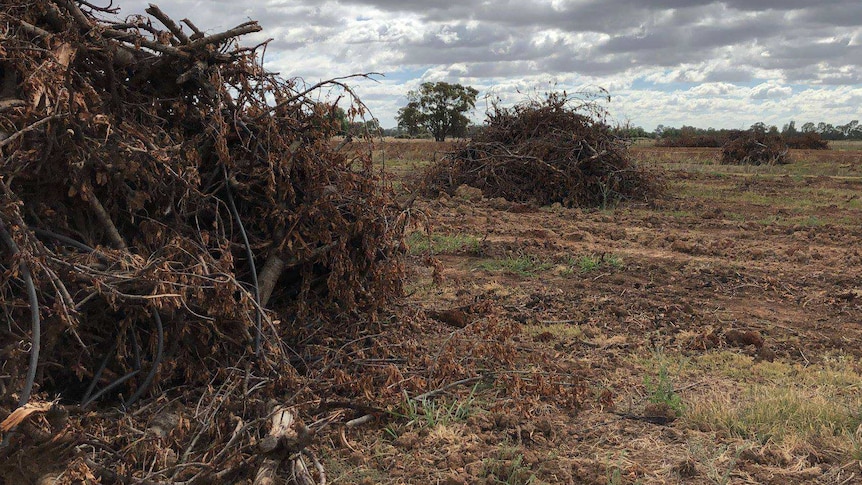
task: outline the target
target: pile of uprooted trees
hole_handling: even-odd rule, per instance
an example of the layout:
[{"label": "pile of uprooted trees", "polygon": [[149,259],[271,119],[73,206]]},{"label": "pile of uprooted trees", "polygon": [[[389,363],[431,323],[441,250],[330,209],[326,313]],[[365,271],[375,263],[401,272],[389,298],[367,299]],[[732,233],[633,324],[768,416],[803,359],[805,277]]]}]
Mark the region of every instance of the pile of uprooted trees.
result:
[{"label": "pile of uprooted trees", "polygon": [[[188,19],[178,23],[152,4],[145,15],[116,20],[115,11],[78,0],[37,0],[5,3],[0,9],[0,222],[0,304],[5,318],[0,330],[0,431],[3,435],[0,462],[18,464],[0,474],[28,481],[52,468],[43,462],[31,476],[25,465],[48,446],[58,446],[65,477],[92,474],[107,483],[138,475],[148,461],[178,481],[224,479],[258,464],[265,475],[273,466],[249,461],[248,442],[266,430],[273,415],[275,429],[293,417],[266,400],[283,395],[279,389],[303,387],[297,345],[372,319],[376,308],[401,292],[404,215],[377,181],[369,159],[334,142],[333,106],[314,101],[309,95],[316,87],[265,72],[253,48],[241,48],[235,39],[261,30],[253,21],[223,32],[205,35]],[[118,441],[84,454],[74,445],[85,439],[99,405],[127,410],[144,406],[131,429],[149,430],[155,417],[172,417],[160,428],[184,454],[170,453],[147,441],[149,449],[118,431]],[[285,448],[284,436],[292,434],[293,466],[302,469],[302,428],[288,425],[277,446],[258,452],[265,458]],[[202,425],[182,427],[184,413],[164,408],[169,400],[198,402]],[[62,436],[45,417],[64,416]],[[230,409],[229,418],[208,414],[202,409]]]},{"label": "pile of uprooted trees", "polygon": [[452,193],[461,185],[468,185],[482,190],[484,197],[502,197],[511,201],[586,207],[607,206],[623,200],[642,199],[659,194],[662,187],[661,179],[636,164],[628,154],[626,141],[617,137],[603,120],[604,112],[592,101],[584,102],[571,98],[565,93],[552,93],[544,99],[527,101],[510,108],[494,105],[484,125],[469,143],[430,167],[425,174],[426,189],[432,194],[442,192]]}]

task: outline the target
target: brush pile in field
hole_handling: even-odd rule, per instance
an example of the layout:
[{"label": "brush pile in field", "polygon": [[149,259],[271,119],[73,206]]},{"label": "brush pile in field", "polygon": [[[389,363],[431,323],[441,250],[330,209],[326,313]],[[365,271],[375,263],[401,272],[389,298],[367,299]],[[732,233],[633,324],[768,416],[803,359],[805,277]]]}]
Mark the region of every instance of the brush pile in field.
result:
[{"label": "brush pile in field", "polygon": [[821,150],[829,150],[828,141],[823,139],[819,133],[815,132],[806,132],[786,137],[786,141],[789,148],[794,149]]},{"label": "brush pile in field", "polygon": [[[318,343],[350,321],[372,321],[375,309],[401,293],[404,216],[378,182],[368,157],[348,158],[330,141],[338,127],[329,122],[333,107],[314,102],[300,80],[285,80],[263,70],[254,49],[238,47],[235,38],[261,29],[252,21],[222,33],[204,34],[187,19],[183,29],[153,4],[146,10],[154,19],[139,16],[111,22],[113,11],[76,0],[4,2],[0,14],[0,142],[0,303],[7,323],[0,327],[0,416],[36,397],[83,404],[102,402],[126,407],[179,385],[211,391],[240,368],[269,369],[277,378],[246,377],[237,415],[252,420],[266,415],[266,407],[249,402],[252,385],[272,394],[275,385],[297,384],[298,374],[287,362],[296,357],[288,347],[314,331]],[[225,443],[231,431],[214,425],[211,444]]]},{"label": "brush pile in field", "polygon": [[721,147],[721,164],[742,165],[773,165],[789,163],[788,147],[782,136],[777,133],[771,133],[757,129],[737,132],[730,136],[729,140]]},{"label": "brush pile in field", "polygon": [[717,135],[703,135],[692,133],[688,133],[684,131],[680,136],[672,137],[664,136],[655,141],[655,146],[660,147],[668,147],[672,148],[687,147],[710,148],[717,148],[721,146],[723,142],[721,138]]},{"label": "brush pile in field", "polygon": [[625,142],[612,135],[610,128],[599,120],[596,111],[572,105],[571,100],[564,94],[552,94],[544,101],[532,101],[510,108],[494,107],[481,131],[468,143],[428,169],[425,175],[426,186],[430,193],[451,192],[463,184],[481,189],[485,197],[499,197],[518,202],[533,202],[544,205],[558,202],[567,206],[604,206],[626,199],[642,199],[656,194],[661,188],[656,177],[639,167],[628,155]]}]

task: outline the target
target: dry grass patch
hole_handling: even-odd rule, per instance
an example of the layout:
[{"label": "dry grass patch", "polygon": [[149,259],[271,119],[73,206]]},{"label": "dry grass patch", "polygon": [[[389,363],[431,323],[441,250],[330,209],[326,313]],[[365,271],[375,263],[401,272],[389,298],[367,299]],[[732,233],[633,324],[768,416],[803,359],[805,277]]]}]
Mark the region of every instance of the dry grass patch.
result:
[{"label": "dry grass patch", "polygon": [[727,351],[721,351],[690,357],[657,353],[639,362],[649,368],[667,368],[682,390],[690,383],[701,383],[682,393],[683,409],[681,423],[705,432],[713,432],[731,439],[740,439],[758,446],[774,446],[789,455],[815,461],[824,460],[838,462],[862,459],[862,375],[859,370],[859,362],[845,357],[832,358],[820,364],[806,366],[794,363],[776,362],[755,362],[751,357]]},{"label": "dry grass patch", "polygon": [[429,234],[422,231],[417,231],[410,234],[407,239],[411,254],[420,254],[430,252],[437,254],[451,254],[463,252],[469,254],[478,255],[481,251],[482,240],[478,237],[466,234],[461,234],[447,235],[435,233]]},{"label": "dry grass patch", "polygon": [[547,335],[553,336],[556,339],[567,341],[580,341],[585,339],[586,335],[579,325],[567,323],[553,323],[549,324],[524,325],[521,330],[525,334],[533,337]]}]

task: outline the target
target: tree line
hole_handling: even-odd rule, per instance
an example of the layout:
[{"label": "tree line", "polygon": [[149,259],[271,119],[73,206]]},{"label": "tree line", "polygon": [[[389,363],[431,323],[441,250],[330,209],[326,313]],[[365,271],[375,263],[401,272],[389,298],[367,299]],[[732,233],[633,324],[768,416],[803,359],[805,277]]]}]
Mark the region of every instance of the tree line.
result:
[{"label": "tree line", "polygon": [[[412,138],[433,138],[438,141],[443,141],[448,137],[468,137],[482,128],[471,123],[467,113],[474,108],[479,91],[470,86],[444,82],[425,82],[416,90],[408,92],[406,105],[399,109],[396,118],[397,128],[382,129],[377,119],[358,121],[351,121],[342,109],[336,107],[333,115],[344,135],[361,135],[366,134]],[[706,147],[721,146],[728,140],[735,137],[743,130],[733,129],[700,128],[686,125],[678,128],[660,124],[651,132],[639,126],[627,124],[614,127],[613,132],[618,136],[628,138],[647,138],[658,139],[667,146],[702,146]],[[835,125],[824,122],[807,122],[798,127],[795,121],[791,120],[780,129],[776,126],[758,122],[751,126],[748,130],[782,137],[791,144],[797,143],[804,147],[821,141],[842,140],[862,140],[862,124],[856,119],[842,125]]]},{"label": "tree line", "polygon": [[[808,134],[817,134],[824,140],[862,140],[862,126],[858,120],[853,120],[843,125],[835,125],[823,122],[816,123],[806,122],[798,129],[795,121],[791,121],[783,126],[780,131],[776,125],[769,126],[762,122],[755,123],[749,129],[775,134],[779,134],[787,138]],[[669,127],[660,124],[653,132],[644,136],[651,138],[664,138],[668,139],[701,137],[722,139],[739,130],[708,128],[704,129],[691,126],[682,126],[681,128]],[[640,128],[635,126],[635,130],[640,130],[641,137],[645,132]]]}]

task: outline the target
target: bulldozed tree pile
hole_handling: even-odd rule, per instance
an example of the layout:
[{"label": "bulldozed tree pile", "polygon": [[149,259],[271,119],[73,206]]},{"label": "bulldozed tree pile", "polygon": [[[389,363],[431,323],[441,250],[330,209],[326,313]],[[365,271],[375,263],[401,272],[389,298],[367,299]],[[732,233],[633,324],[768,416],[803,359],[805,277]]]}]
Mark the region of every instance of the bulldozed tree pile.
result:
[{"label": "bulldozed tree pile", "polygon": [[425,175],[425,184],[430,194],[442,192],[453,193],[461,184],[476,187],[488,198],[502,197],[510,201],[545,205],[559,203],[568,206],[607,206],[621,200],[642,199],[655,195],[661,190],[661,183],[656,176],[639,167],[628,155],[625,141],[612,135],[610,126],[600,121],[601,114],[593,103],[575,105],[565,93],[553,93],[542,101],[530,101],[508,109],[495,105],[489,114],[485,125],[471,141],[429,168]]},{"label": "bulldozed tree pile", "polygon": [[783,137],[777,133],[772,133],[755,128],[744,131],[740,131],[732,134],[726,143],[722,146],[720,154],[720,163],[732,165],[769,165],[786,164],[790,162],[788,154],[788,147]]},{"label": "bulldozed tree pile", "polygon": [[[261,29],[251,21],[224,32],[204,35],[189,19],[178,23],[152,4],[142,15],[117,20],[115,11],[78,0],[5,2],[0,9],[0,250],[0,303],[6,320],[0,329],[0,410],[3,445],[0,451],[0,475],[35,482],[22,463],[40,463],[40,456],[75,458],[64,478],[97,476],[106,483],[125,480],[152,463],[176,480],[229,479],[214,473],[259,466],[264,476],[280,463],[248,461],[256,453],[268,458],[290,456],[300,476],[308,430],[290,422],[296,416],[266,400],[309,394],[309,362],[303,348],[314,345],[325,350],[338,336],[361,334],[380,306],[401,294],[404,212],[396,206],[373,172],[367,150],[341,150],[333,142],[332,107],[311,98],[322,84],[345,86],[337,79],[309,87],[297,79],[285,80],[262,69],[257,48],[241,48],[235,39]],[[165,411],[154,435],[137,436],[128,429],[150,430],[155,410],[190,399],[199,423],[176,411]],[[120,441],[98,444],[84,457],[74,445],[87,438],[87,423]],[[89,415],[95,405],[130,410],[135,403],[147,410],[126,419]],[[53,413],[76,425],[63,427],[66,438],[43,436]],[[273,446],[256,452],[248,447],[271,427],[282,431]],[[153,439],[173,443],[147,450]],[[353,113],[362,113],[362,105],[354,99]],[[44,401],[58,398],[61,405],[46,406]]]},{"label": "bulldozed tree pile", "polygon": [[789,148],[794,149],[819,150],[828,150],[829,146],[828,141],[823,139],[820,133],[815,132],[805,132],[786,137],[786,141]]}]

